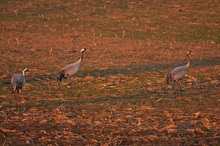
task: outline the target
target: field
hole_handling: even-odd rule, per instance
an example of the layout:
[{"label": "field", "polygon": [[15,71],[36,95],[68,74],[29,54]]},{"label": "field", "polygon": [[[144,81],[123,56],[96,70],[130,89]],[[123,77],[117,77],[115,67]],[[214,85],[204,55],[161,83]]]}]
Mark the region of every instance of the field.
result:
[{"label": "field", "polygon": [[[10,0],[6,1],[0,0],[0,51],[1,55],[0,62],[1,67],[0,74],[0,145],[220,145],[220,139],[220,14],[220,4],[218,0],[196,0],[186,1],[178,0],[174,1],[158,0],[152,1],[120,0],[67,0],[63,1],[59,0],[22,0],[18,1]],[[183,97],[181,97],[178,83],[167,86],[164,93],[164,77],[167,71],[173,67],[186,64],[186,50],[191,50],[194,54],[190,56],[191,65],[186,75],[182,81]],[[79,60],[81,48],[87,48],[79,71],[74,77],[67,79],[61,84],[57,82],[57,74],[65,65]],[[27,75],[27,82],[20,95],[15,97],[11,92],[10,80],[13,74],[22,72],[25,67],[29,68]]]}]

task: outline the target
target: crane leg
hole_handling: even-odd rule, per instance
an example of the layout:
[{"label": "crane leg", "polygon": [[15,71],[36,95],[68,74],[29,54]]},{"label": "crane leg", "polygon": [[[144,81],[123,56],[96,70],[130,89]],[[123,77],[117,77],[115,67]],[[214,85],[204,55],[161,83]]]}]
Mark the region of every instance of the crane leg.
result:
[{"label": "crane leg", "polygon": [[16,92],[14,90],[13,95],[14,93],[14,99],[16,99]]},{"label": "crane leg", "polygon": [[57,79],[57,83],[56,81],[57,89],[59,86],[59,81]]},{"label": "crane leg", "polygon": [[164,95],[166,92],[166,85],[164,83]]},{"label": "crane leg", "polygon": [[180,92],[183,99],[182,89],[181,84],[180,82],[180,84]]}]

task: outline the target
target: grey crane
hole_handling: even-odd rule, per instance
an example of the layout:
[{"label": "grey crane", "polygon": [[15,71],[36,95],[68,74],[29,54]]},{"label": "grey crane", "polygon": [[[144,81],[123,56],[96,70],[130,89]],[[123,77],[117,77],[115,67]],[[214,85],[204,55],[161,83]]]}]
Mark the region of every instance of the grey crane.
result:
[{"label": "grey crane", "polygon": [[[170,70],[168,72],[165,76],[165,82],[166,84],[173,83],[173,82],[180,81],[185,75],[190,65],[190,60],[189,56],[193,53],[191,51],[187,51],[187,64],[185,65],[173,68]],[[181,97],[182,95],[182,90],[181,85],[180,83],[180,87]]]},{"label": "grey crane", "polygon": [[62,81],[63,77],[65,79],[67,79],[67,77],[70,77],[77,73],[80,67],[81,62],[83,58],[83,54],[86,50],[86,48],[83,48],[81,51],[81,55],[80,59],[76,62],[68,65],[63,68],[59,73],[58,75],[58,79],[61,83]]},{"label": "grey crane", "polygon": [[25,72],[29,71],[28,70],[28,68],[24,68],[23,73],[21,74],[14,74],[11,79],[12,93],[16,94],[15,93],[16,89],[17,90],[17,94],[21,94],[20,93],[23,87],[26,83],[26,77]]}]

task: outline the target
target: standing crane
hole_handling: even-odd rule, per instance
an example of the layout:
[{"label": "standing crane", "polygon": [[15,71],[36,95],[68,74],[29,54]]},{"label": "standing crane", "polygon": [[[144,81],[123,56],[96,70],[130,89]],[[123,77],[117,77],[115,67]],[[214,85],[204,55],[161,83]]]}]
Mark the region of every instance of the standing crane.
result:
[{"label": "standing crane", "polygon": [[12,91],[12,93],[16,94],[15,93],[16,89],[17,90],[17,94],[21,94],[20,93],[23,87],[26,83],[26,77],[25,72],[29,71],[28,70],[28,68],[24,68],[23,73],[21,74],[14,74],[11,79]]},{"label": "standing crane", "polygon": [[[187,51],[187,64],[185,65],[173,68],[170,70],[168,72],[165,76],[165,82],[166,84],[173,83],[177,81],[180,81],[185,75],[190,65],[190,60],[189,56],[193,53],[191,51]],[[182,93],[181,82],[180,84],[180,88],[181,96],[183,97]]]},{"label": "standing crane", "polygon": [[59,73],[58,75],[58,79],[61,83],[63,78],[66,79],[68,78],[66,77],[71,77],[78,72],[78,71],[80,67],[81,62],[83,58],[83,54],[86,50],[86,48],[83,48],[81,51],[81,55],[80,59],[76,62],[68,65],[63,68]]}]

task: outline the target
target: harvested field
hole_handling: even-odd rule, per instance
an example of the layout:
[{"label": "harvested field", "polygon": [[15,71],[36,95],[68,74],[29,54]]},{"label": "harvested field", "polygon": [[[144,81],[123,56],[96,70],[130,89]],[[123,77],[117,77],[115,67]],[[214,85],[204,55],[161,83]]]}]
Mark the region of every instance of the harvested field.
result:
[{"label": "harvested field", "polygon": [[[220,3],[216,0],[198,1],[161,1],[157,0],[153,1],[115,0],[110,1],[100,0],[78,0],[74,1],[68,0],[41,0],[29,1],[25,0],[17,1],[7,0],[9,1],[0,1],[0,51],[1,55],[0,62],[1,67],[0,74],[0,145],[7,145],[220,145],[220,34]],[[182,81],[183,99],[180,94],[178,83],[168,87],[164,93],[164,74],[174,66],[186,64],[186,50],[190,50],[196,54],[190,56],[191,64],[187,74]],[[66,79],[61,85],[57,84],[57,74],[65,65],[79,60],[81,48],[87,48],[79,73],[70,79]],[[22,72],[25,67],[29,68],[27,75],[27,82],[20,95],[15,98],[11,91],[10,81],[13,74]]]}]

